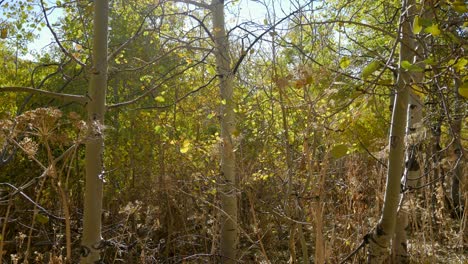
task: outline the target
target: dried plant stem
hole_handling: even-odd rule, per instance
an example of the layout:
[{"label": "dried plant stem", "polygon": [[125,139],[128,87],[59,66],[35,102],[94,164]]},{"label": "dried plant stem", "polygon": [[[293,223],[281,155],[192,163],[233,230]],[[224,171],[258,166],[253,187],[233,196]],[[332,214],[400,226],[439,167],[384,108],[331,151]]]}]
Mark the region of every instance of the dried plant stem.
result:
[{"label": "dried plant stem", "polygon": [[39,210],[36,204],[38,203],[42,193],[44,186],[45,182],[47,179],[47,177],[44,177],[41,181],[38,188],[35,200],[36,202],[34,206],[33,212],[33,216],[31,221],[31,225],[29,231],[28,237],[26,250],[25,255],[25,261],[28,258],[31,245],[32,237],[32,233],[34,229],[35,220]]},{"label": "dried plant stem", "polygon": [[7,210],[5,216],[4,222],[2,227],[2,231],[0,241],[0,264],[4,263],[3,262],[3,253],[4,241],[6,233],[6,229],[11,208],[13,203],[12,202],[13,196],[10,196],[9,202],[8,203]]},{"label": "dried plant stem", "polygon": [[62,189],[62,184],[60,180],[57,183],[57,187],[59,191],[62,204],[62,207],[64,211],[65,225],[66,250],[66,263],[71,263],[71,232],[70,215],[69,206],[66,192],[63,187]]},{"label": "dried plant stem", "polygon": [[303,225],[299,225],[298,228],[298,233],[301,246],[301,249],[303,257],[303,263],[310,263],[309,255],[308,253],[308,249],[306,241],[303,230],[304,226]]},{"label": "dried plant stem", "polygon": [[[249,202],[250,206],[250,209],[252,216],[253,223],[255,228],[257,229],[258,227],[258,223],[254,207],[254,204],[252,200],[252,196],[250,192],[247,192]],[[255,232],[257,235],[258,242],[260,246],[261,251],[266,262],[267,263],[271,263],[266,252],[264,245],[262,241],[262,237],[260,233],[261,232]]]}]

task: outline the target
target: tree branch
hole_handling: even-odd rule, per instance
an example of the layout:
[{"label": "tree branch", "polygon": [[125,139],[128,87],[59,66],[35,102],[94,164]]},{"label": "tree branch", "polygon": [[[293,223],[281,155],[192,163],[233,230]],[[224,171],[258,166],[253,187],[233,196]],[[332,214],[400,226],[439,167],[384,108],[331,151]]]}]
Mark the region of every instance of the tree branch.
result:
[{"label": "tree branch", "polygon": [[198,2],[194,0],[168,0],[165,2],[173,2],[184,3],[193,5],[197,7],[208,9],[211,9],[211,5],[207,4],[203,2]]},{"label": "tree branch", "polygon": [[81,95],[76,95],[59,93],[36,89],[28,87],[13,86],[10,86],[6,87],[0,87],[0,93],[3,92],[25,92],[33,94],[39,94],[44,95],[51,98],[60,99],[64,101],[68,101],[75,102],[83,104],[87,103],[89,100],[89,98],[85,96]]},{"label": "tree branch", "polygon": [[[135,103],[144,98],[155,91],[162,85],[169,80],[175,77],[175,76],[179,76],[189,69],[194,67],[204,62],[206,58],[210,53],[207,53],[202,60],[194,64],[189,66],[178,72],[162,80],[159,84],[154,86],[140,95],[135,98],[128,101],[117,103],[111,105],[107,105],[107,109],[117,108]],[[168,75],[171,71],[169,71],[164,75]],[[199,90],[200,89],[193,91],[191,92],[195,92]],[[211,84],[211,82],[214,78],[210,81]],[[184,97],[184,98],[188,96],[188,95]]]},{"label": "tree branch", "polygon": [[54,38],[57,44],[64,54],[70,58],[78,64],[83,67],[85,67],[85,64],[72,55],[61,43],[57,35],[50,24],[46,10],[43,0],[41,0],[40,3],[43,14],[45,19],[46,25],[50,31]]},{"label": "tree branch", "polygon": [[256,43],[265,35],[272,30],[274,30],[278,25],[282,23],[289,18],[303,9],[301,8],[300,8],[285,17],[279,20],[278,22],[271,26],[261,34],[257,37],[254,40],[249,46],[241,55],[239,59],[236,63],[232,71],[232,74],[235,75],[240,65],[245,58],[246,56]]},{"label": "tree branch", "polygon": [[142,33],[144,24],[145,24],[146,19],[150,16],[150,14],[159,6],[157,5],[149,11],[143,18],[143,19],[134,35],[128,39],[122,44],[113,52],[108,56],[108,61],[109,61],[116,57],[120,52],[122,50],[129,44],[134,40]]}]

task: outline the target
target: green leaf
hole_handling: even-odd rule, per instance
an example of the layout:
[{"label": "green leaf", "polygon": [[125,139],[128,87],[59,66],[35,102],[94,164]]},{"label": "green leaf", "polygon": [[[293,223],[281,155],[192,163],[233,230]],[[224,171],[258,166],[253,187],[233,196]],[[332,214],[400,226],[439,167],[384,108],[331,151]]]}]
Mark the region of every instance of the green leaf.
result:
[{"label": "green leaf", "polygon": [[216,113],[214,112],[210,112],[212,113],[208,114],[207,118],[209,119],[213,119],[211,118],[215,117]]},{"label": "green leaf", "polygon": [[441,32],[437,24],[432,24],[432,25],[428,27],[424,30],[426,33],[430,33],[432,36],[436,36],[440,35]]},{"label": "green leaf", "polygon": [[405,60],[401,62],[401,66],[404,70],[405,69],[409,71],[416,72],[422,72],[423,70],[422,68],[416,65],[412,64],[408,61]]},{"label": "green leaf", "polygon": [[330,153],[332,156],[333,157],[337,159],[342,157],[346,155],[348,150],[348,147],[344,144],[337,144],[339,145],[334,145],[331,150]]},{"label": "green leaf", "polygon": [[451,5],[454,10],[459,13],[463,13],[468,12],[468,8],[466,4],[463,0],[455,0]]},{"label": "green leaf", "polygon": [[362,71],[362,78],[365,79],[366,79],[373,73],[377,70],[379,69],[380,65],[379,61],[376,61],[374,60],[365,67]]},{"label": "green leaf", "polygon": [[408,61],[405,60],[401,62],[401,67],[408,70],[411,68],[412,64]]},{"label": "green leaf", "polygon": [[430,65],[435,65],[436,61],[435,63],[434,56],[433,58],[432,56],[428,58],[423,61],[425,64]]},{"label": "green leaf", "polygon": [[465,58],[461,58],[461,59],[457,61],[457,63],[453,65],[453,68],[458,72],[462,71],[466,66],[468,64],[468,60]]},{"label": "green leaf", "polygon": [[162,130],[162,126],[158,125],[157,124],[154,128],[155,133],[157,134],[161,134]]},{"label": "green leaf", "polygon": [[37,214],[36,216],[36,220],[38,223],[45,224],[49,222],[49,217],[41,214]]},{"label": "green leaf", "polygon": [[419,16],[416,15],[413,22],[413,32],[414,34],[418,34],[420,33],[422,29],[422,25],[421,25]]},{"label": "green leaf", "polygon": [[155,101],[161,103],[165,102],[165,101],[164,97],[160,96],[156,96],[158,97],[155,97]]},{"label": "green leaf", "polygon": [[340,66],[342,69],[346,69],[348,66],[349,68],[349,66],[351,62],[349,58],[348,57],[345,57],[341,58],[340,62]]}]

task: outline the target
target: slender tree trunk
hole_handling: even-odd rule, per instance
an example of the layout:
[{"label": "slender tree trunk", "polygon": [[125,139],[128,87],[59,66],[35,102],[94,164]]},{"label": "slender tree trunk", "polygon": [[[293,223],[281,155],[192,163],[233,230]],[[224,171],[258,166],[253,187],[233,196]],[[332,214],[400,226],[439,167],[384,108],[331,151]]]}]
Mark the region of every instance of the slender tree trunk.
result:
[{"label": "slender tree trunk", "polygon": [[453,213],[454,217],[461,218],[463,215],[463,204],[464,202],[463,195],[460,195],[460,182],[462,182],[464,162],[465,161],[462,150],[463,146],[462,147],[460,139],[462,124],[462,118],[461,118],[463,110],[461,108],[462,101],[461,97],[458,92],[458,88],[461,86],[461,82],[459,78],[455,78],[454,92],[455,94],[454,110],[453,123],[452,127],[455,140],[455,145],[453,149],[453,153],[455,161],[455,166],[453,169],[451,189],[451,197],[453,204]]},{"label": "slender tree trunk", "polygon": [[213,24],[213,33],[216,49],[215,53],[216,55],[217,73],[220,79],[221,105],[221,171],[221,204],[223,212],[221,219],[221,230],[220,245],[221,263],[231,264],[237,262],[238,226],[237,213],[237,188],[235,166],[235,157],[234,150],[233,133],[235,126],[234,110],[233,91],[233,75],[231,69],[231,60],[229,52],[229,46],[228,37],[225,30],[224,0],[212,0]]},{"label": "slender tree trunk", "polygon": [[408,14],[408,2],[403,0],[400,21],[401,32],[400,35],[400,46],[399,69],[396,86],[396,92],[392,116],[389,142],[390,148],[385,197],[381,218],[370,238],[368,252],[368,263],[381,263],[387,258],[387,254],[391,239],[394,235],[396,222],[396,217],[400,199],[400,182],[403,172],[403,168],[405,144],[404,140],[405,136],[405,130],[407,119],[407,111],[408,105],[410,76],[408,72],[401,68],[401,61],[412,61],[412,50],[411,29]]},{"label": "slender tree trunk", "polygon": [[[410,91],[409,105],[407,111],[407,124],[406,131],[407,145],[404,174],[401,181],[404,189],[417,187],[421,173],[420,165],[417,159],[420,147],[419,140],[417,134],[417,130],[422,121],[422,103],[420,97],[415,92]],[[409,217],[409,210],[408,205],[413,197],[410,192],[407,194],[402,194],[405,198],[402,197],[399,209],[397,215],[395,235],[393,243],[393,258],[395,263],[409,263],[409,254],[407,248]],[[414,57],[410,62],[417,65],[423,69],[426,67],[423,61],[424,56],[422,47],[415,42],[411,42],[409,47],[415,51]],[[414,21],[414,16],[416,12],[415,4],[415,0],[408,0],[408,17],[410,21]],[[424,72],[412,72],[413,83],[421,86],[424,79]]]},{"label": "slender tree trunk", "polygon": [[103,130],[105,110],[105,102],[107,83],[107,47],[108,25],[108,0],[94,0],[94,30],[93,53],[93,66],[91,69],[91,76],[89,90],[88,94],[90,98],[88,105],[88,126],[89,132],[86,147],[85,155],[86,177],[84,207],[83,233],[82,242],[82,256],[81,263],[89,264],[98,262],[100,259],[100,246],[102,245],[101,230],[101,221],[103,190],[103,153],[104,149]]}]

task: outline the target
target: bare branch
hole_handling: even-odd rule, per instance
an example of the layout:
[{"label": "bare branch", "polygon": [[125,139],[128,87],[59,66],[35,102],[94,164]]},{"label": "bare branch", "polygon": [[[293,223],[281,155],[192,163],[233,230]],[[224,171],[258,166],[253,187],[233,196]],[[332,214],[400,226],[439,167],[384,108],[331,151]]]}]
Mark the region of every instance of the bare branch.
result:
[{"label": "bare branch", "polygon": [[129,44],[133,41],[142,33],[144,24],[145,24],[146,19],[150,16],[149,15],[158,7],[156,6],[150,10],[143,18],[137,30],[133,35],[133,36],[128,39],[122,44],[113,52],[108,56],[108,61],[109,61],[116,57],[120,52],[123,49]]},{"label": "bare branch", "polygon": [[[149,95],[155,91],[163,84],[170,80],[176,76],[178,76],[186,71],[191,68],[193,68],[198,65],[204,62],[207,56],[208,57],[210,53],[207,53],[202,60],[194,64],[189,66],[174,74],[164,79],[157,85],[144,92],[140,95],[135,98],[128,101],[122,102],[107,106],[108,109],[116,108],[132,104],[137,102]],[[168,75],[171,71],[169,71],[164,75]],[[212,82],[214,78],[208,82],[210,83]],[[197,90],[191,92],[195,92],[199,90],[198,88]],[[188,95],[184,97],[184,98],[188,96]]]},{"label": "bare branch", "polygon": [[[18,188],[11,184],[6,182],[4,183],[0,183],[0,185],[5,185],[15,190],[15,194],[19,193],[20,194],[27,200],[31,203],[33,204],[44,213],[50,217],[57,220],[64,220],[64,218],[58,217],[51,213],[43,207],[40,205]],[[47,171],[46,169],[45,174]],[[44,177],[44,174],[43,175]]]},{"label": "bare branch", "polygon": [[166,2],[173,2],[184,3],[193,5],[197,7],[208,9],[211,9],[211,5],[208,4],[203,2],[198,2],[194,0],[166,0]]},{"label": "bare branch", "polygon": [[81,95],[76,95],[59,93],[36,89],[28,87],[13,86],[9,86],[7,87],[0,87],[0,92],[25,92],[33,94],[39,94],[44,95],[51,98],[60,99],[64,101],[68,101],[75,102],[83,104],[87,103],[89,100],[89,98],[85,96]]},{"label": "bare branch", "polygon": [[135,110],[139,110],[158,109],[163,109],[171,107],[175,105],[183,100],[188,97],[198,92],[206,87],[207,87],[220,75],[215,75],[206,83],[187,93],[181,97],[176,99],[173,103],[167,105],[159,106],[150,106],[142,107],[134,109]]},{"label": "bare branch", "polygon": [[235,75],[240,65],[245,58],[248,53],[259,40],[263,38],[264,34],[265,35],[272,30],[274,30],[278,25],[282,23],[289,18],[303,9],[301,8],[300,8],[281,19],[276,23],[270,27],[261,34],[256,38],[254,40],[246,50],[242,53],[240,58],[239,59],[236,63],[231,73]]},{"label": "bare branch", "polygon": [[50,24],[46,10],[43,0],[40,1],[42,11],[45,18],[46,25],[50,31],[54,38],[57,44],[64,54],[70,58],[78,64],[83,67],[85,67],[85,64],[72,55],[61,43],[57,35]]}]

